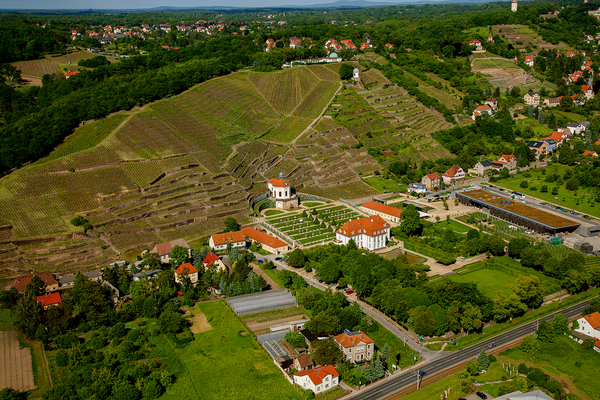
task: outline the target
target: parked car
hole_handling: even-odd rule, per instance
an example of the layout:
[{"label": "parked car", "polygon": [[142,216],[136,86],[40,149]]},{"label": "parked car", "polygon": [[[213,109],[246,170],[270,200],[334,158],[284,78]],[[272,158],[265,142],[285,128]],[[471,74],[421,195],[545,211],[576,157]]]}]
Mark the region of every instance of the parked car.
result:
[{"label": "parked car", "polygon": [[321,283],[324,281],[319,277],[316,278],[317,282]]},{"label": "parked car", "polygon": [[256,261],[259,262],[257,263],[264,264],[264,261],[261,259],[260,259]]},{"label": "parked car", "polygon": [[345,292],[345,293],[349,295],[350,294],[354,293],[354,291],[350,289]]},{"label": "parked car", "polygon": [[275,260],[278,261],[283,261],[283,258],[281,257],[276,257]]},{"label": "parked car", "polygon": [[481,392],[477,392],[476,395],[480,398],[484,400],[488,398],[487,397],[485,393]]}]

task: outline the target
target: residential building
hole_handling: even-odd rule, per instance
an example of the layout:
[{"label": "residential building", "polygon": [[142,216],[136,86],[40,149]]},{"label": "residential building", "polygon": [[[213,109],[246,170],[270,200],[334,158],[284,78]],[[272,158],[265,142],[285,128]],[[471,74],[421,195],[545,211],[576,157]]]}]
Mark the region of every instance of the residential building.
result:
[{"label": "residential building", "polygon": [[538,157],[541,154],[547,154],[548,152],[548,144],[542,141],[531,141],[527,142],[527,146],[531,149],[530,150],[535,152]]},{"label": "residential building", "polygon": [[579,327],[573,331],[575,331],[596,339],[600,339],[600,312],[593,312],[595,313],[585,315],[581,318],[577,320]]},{"label": "residential building", "polygon": [[272,179],[268,181],[268,188],[272,197],[275,201],[277,209],[287,209],[294,208],[298,207],[299,203],[298,197],[292,191],[291,185],[287,181],[283,179],[283,173],[280,172],[279,179]]},{"label": "residential building", "polygon": [[498,99],[496,98],[491,97],[484,102],[484,105],[488,105],[489,106],[493,109],[496,110],[498,107]]},{"label": "residential building", "polygon": [[294,359],[294,368],[298,371],[303,371],[308,369],[312,369],[314,365],[313,361],[309,353],[305,355],[301,356]]},{"label": "residential building", "polygon": [[133,281],[138,281],[142,280],[144,276],[149,280],[151,280],[155,278],[162,270],[160,269],[153,269],[155,270],[150,270],[142,271],[137,273],[132,276]]},{"label": "residential building", "polygon": [[581,85],[582,90],[584,95],[585,95],[585,98],[589,100],[594,98],[594,94],[593,89],[591,86],[585,85]]},{"label": "residential building", "polygon": [[543,103],[545,105],[543,106],[552,107],[556,107],[556,106],[560,105],[560,99],[558,98],[546,98]]},{"label": "residential building", "polygon": [[598,153],[597,155],[596,151],[590,151],[586,150],[582,155],[582,156],[587,157],[598,157]]},{"label": "residential building", "polygon": [[191,263],[182,263],[175,271],[175,282],[179,284],[183,284],[183,279],[186,275],[190,280],[193,285],[198,282],[198,272]]},{"label": "residential building", "polygon": [[488,36],[487,42],[490,43],[494,43],[493,34],[490,32]]},{"label": "residential building", "polygon": [[400,223],[402,210],[398,208],[389,206],[378,202],[373,201],[369,201],[360,207],[363,211],[369,215],[376,215],[382,218],[395,223]]},{"label": "residential building", "polygon": [[241,231],[234,232],[230,232],[213,235],[210,238],[209,243],[209,247],[217,251],[225,250],[230,243],[232,247],[241,248],[245,248],[246,244],[246,240],[245,237]]},{"label": "residential building", "polygon": [[491,162],[487,160],[483,160],[475,164],[468,172],[480,176],[482,176],[492,170],[493,166],[492,162]]},{"label": "residential building", "polygon": [[21,276],[15,280],[6,287],[6,290],[9,290],[14,287],[18,291],[23,291],[30,282],[33,277],[37,276],[41,279],[45,286],[44,291],[47,292],[53,292],[59,290],[59,284],[53,277],[53,276],[47,273],[38,273],[31,275]]},{"label": "residential building", "polygon": [[321,393],[338,385],[340,381],[339,374],[331,364],[326,366],[322,366],[311,370],[307,370],[296,373],[293,378],[294,383],[306,390],[310,390],[315,394]]},{"label": "residential building", "polygon": [[596,146],[600,146],[600,140],[598,140],[593,144]]},{"label": "residential building", "polygon": [[359,248],[364,248],[370,251],[385,247],[390,238],[390,225],[381,218],[374,216],[370,216],[348,221],[336,231],[336,239],[335,243],[345,245],[352,239]]},{"label": "residential building", "polygon": [[255,241],[261,244],[262,248],[267,251],[274,254],[281,254],[285,253],[290,249],[287,243],[275,237],[263,232],[261,232],[251,227],[245,227],[241,232],[249,239],[252,241]]},{"label": "residential building", "polygon": [[527,55],[525,58],[525,59],[524,63],[530,67],[533,67],[534,65],[534,59],[533,55]]},{"label": "residential building", "polygon": [[518,161],[516,157],[512,154],[504,155],[504,154],[497,160],[504,162],[504,166],[502,167],[506,167],[509,171],[513,170],[517,168]]},{"label": "residential building", "polygon": [[456,183],[459,183],[463,181],[466,175],[464,171],[458,164],[454,164],[452,167],[443,174],[443,180],[444,184],[448,185]]},{"label": "residential building", "polygon": [[545,142],[548,146],[548,152],[550,153],[554,152],[557,148],[558,146],[557,142],[553,139],[546,139],[542,141]]},{"label": "residential building", "polygon": [[361,331],[352,331],[354,332],[345,333],[335,336],[334,338],[343,354],[343,359],[355,363],[357,363],[370,360],[375,355],[374,340]]},{"label": "residential building", "polygon": [[421,183],[425,184],[428,191],[431,191],[436,189],[440,187],[441,183],[441,179],[440,175],[436,172],[434,172],[423,177]]},{"label": "residential building", "polygon": [[[540,139],[541,142],[545,142],[547,140],[551,139],[555,141],[557,147],[562,144],[565,139],[565,132],[554,131],[551,135]],[[570,135],[570,130],[569,133]]]},{"label": "residential building", "polygon": [[484,114],[491,116],[493,115],[492,109],[489,105],[485,104],[476,108],[473,113],[472,118],[474,120],[478,117]]},{"label": "residential building", "polygon": [[316,341],[317,340],[325,340],[329,338],[330,337],[328,334],[324,333],[314,333],[307,329],[302,329],[298,331],[302,334],[309,349],[309,351],[312,351],[312,343]]},{"label": "residential building", "polygon": [[476,39],[473,39],[469,41],[469,45],[470,45],[476,48],[477,52],[478,51],[482,50],[482,45],[480,41]]},{"label": "residential building", "polygon": [[526,105],[533,105],[538,106],[540,103],[541,98],[539,94],[535,92],[530,92],[524,95],[524,101]]},{"label": "residential building", "polygon": [[227,271],[227,267],[223,262],[218,256],[211,252],[209,252],[203,261],[204,269],[214,268],[218,271]]},{"label": "residential building", "polygon": [[49,307],[55,306],[59,306],[62,302],[62,300],[59,292],[55,292],[47,294],[41,296],[37,296],[37,302],[41,304],[46,311]]},{"label": "residential building", "polygon": [[191,248],[187,242],[183,239],[177,239],[172,241],[159,244],[154,247],[149,253],[157,253],[161,262],[164,263],[168,263],[170,259],[169,255],[175,246],[180,246],[185,248],[188,250],[188,254],[191,258]]},{"label": "residential building", "polygon": [[577,123],[569,123],[568,122],[567,127],[573,134],[579,134],[586,130],[585,129],[581,124]]},{"label": "residential building", "polygon": [[[65,276],[59,277],[57,280],[59,284],[59,289],[64,289],[71,288],[74,286],[77,274],[71,274]],[[91,271],[83,272],[81,274],[90,280],[98,282],[102,282],[102,273],[96,269]]]}]

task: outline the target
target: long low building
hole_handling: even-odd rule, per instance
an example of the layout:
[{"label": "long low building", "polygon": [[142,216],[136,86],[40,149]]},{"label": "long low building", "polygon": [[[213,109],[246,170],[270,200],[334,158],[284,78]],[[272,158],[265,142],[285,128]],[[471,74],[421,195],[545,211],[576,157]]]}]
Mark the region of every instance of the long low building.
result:
[{"label": "long low building", "polygon": [[398,208],[393,207],[377,202],[373,201],[369,201],[360,207],[363,211],[369,215],[376,215],[381,217],[389,221],[396,223],[400,223],[402,210]]},{"label": "long low building", "polygon": [[290,249],[287,243],[273,236],[263,232],[251,227],[246,227],[241,230],[244,236],[253,241],[259,242],[264,250],[274,254],[281,254],[285,253]]},{"label": "long low building", "polygon": [[576,230],[580,225],[580,223],[543,210],[538,208],[517,202],[509,198],[494,194],[490,192],[482,190],[470,190],[472,191],[456,192],[456,199],[463,204],[478,207],[489,211],[491,215],[528,228],[532,230],[544,233],[555,234],[561,232]]}]

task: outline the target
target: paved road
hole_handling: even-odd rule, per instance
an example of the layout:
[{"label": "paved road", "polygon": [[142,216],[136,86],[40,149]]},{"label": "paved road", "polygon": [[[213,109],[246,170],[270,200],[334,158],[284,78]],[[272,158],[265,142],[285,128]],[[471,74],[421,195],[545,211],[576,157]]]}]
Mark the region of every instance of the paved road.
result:
[{"label": "paved road", "polygon": [[[501,346],[512,342],[534,332],[538,321],[552,319],[555,314],[561,313],[570,318],[579,315],[589,304],[589,300],[578,304],[549,315],[540,319],[520,326],[485,340],[467,348],[450,352],[442,352],[442,356],[433,362],[429,362],[420,366],[420,371],[424,371],[429,376],[438,374],[455,365],[475,358],[481,350],[482,347],[486,347],[491,343]],[[410,370],[404,372],[398,373],[385,381],[352,394],[352,400],[372,400],[385,398],[406,388],[413,384],[416,389],[416,374],[415,370]]]}]

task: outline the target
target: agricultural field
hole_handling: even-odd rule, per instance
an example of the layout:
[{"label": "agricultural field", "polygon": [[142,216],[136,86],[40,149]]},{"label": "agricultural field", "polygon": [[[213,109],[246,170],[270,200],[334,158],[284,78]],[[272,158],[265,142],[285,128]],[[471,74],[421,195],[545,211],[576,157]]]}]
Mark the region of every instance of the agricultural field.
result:
[{"label": "agricultural field", "polygon": [[492,25],[492,31],[494,35],[498,34],[505,40],[511,42],[517,49],[524,50],[527,45],[536,45],[540,48],[549,49],[556,48],[561,52],[565,52],[574,49],[562,42],[561,42],[556,46],[543,40],[535,31],[528,27],[523,25]]},{"label": "agricultural field", "polygon": [[60,65],[52,61],[45,59],[39,59],[41,60],[24,61],[18,62],[11,64],[21,71],[22,75],[26,75],[38,77],[41,77],[46,74],[51,74],[60,71]]},{"label": "agricultural field", "polygon": [[[164,351],[173,353],[186,367],[173,386],[169,388],[162,398],[167,399],[195,399],[201,397],[208,400],[213,399],[223,400],[232,399],[263,399],[276,392],[281,399],[295,399],[298,394],[294,388],[282,375],[271,359],[260,346],[253,335],[236,317],[223,301],[201,303],[196,306],[206,317],[207,322],[213,328],[194,335],[196,339],[183,349],[172,349],[167,341],[163,342]],[[228,379],[213,379],[226,376]]]},{"label": "agricultural field", "polygon": [[372,186],[381,192],[387,193],[388,192],[397,192],[402,193],[406,191],[408,186],[395,181],[390,179],[386,179],[381,177],[375,176],[371,176],[373,177],[364,178],[363,181]]},{"label": "agricultural field", "polygon": [[536,77],[526,72],[511,60],[485,53],[483,57],[473,58],[471,65],[473,72],[485,78],[492,87],[498,87],[502,89],[516,86],[533,91],[539,90],[542,88],[550,88],[549,84],[540,82]]}]

